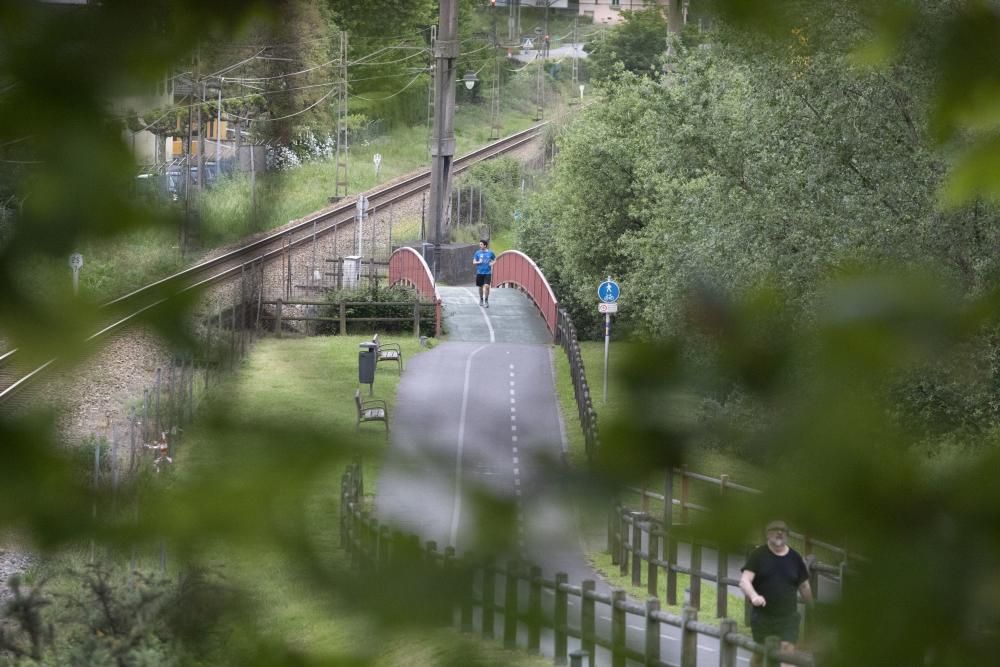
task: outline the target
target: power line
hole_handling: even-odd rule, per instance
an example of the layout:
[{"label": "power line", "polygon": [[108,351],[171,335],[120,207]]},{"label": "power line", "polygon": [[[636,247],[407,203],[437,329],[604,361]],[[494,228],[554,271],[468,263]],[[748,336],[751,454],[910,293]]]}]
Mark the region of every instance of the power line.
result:
[{"label": "power line", "polygon": [[424,72],[420,72],[407,83],[404,87],[392,94],[386,97],[377,99],[373,99],[358,95],[350,95],[354,98],[372,102],[384,101],[400,94],[407,89],[424,74]]},{"label": "power line", "polygon": [[267,117],[254,117],[254,118],[242,116],[234,113],[226,112],[231,118],[235,118],[239,120],[245,120],[255,122],[273,122],[289,118],[303,114],[314,108],[326,99],[336,91],[339,84],[335,82],[328,92],[309,106],[301,110],[283,116],[271,118]]}]

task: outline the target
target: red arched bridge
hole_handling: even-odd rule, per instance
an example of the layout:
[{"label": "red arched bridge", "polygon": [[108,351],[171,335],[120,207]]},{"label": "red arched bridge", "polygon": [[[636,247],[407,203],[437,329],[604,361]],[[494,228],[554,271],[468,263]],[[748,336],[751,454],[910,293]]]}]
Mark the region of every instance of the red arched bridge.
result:
[{"label": "red arched bridge", "polygon": [[[532,259],[520,251],[511,250],[500,253],[493,267],[493,284],[497,287],[515,287],[522,291],[536,306],[553,338],[557,339],[558,315],[558,302],[546,278]],[[404,284],[415,289],[422,298],[437,303],[436,332],[440,336],[441,308],[441,299],[430,268],[420,253],[412,248],[402,247],[393,252],[389,261],[389,285]]]}]

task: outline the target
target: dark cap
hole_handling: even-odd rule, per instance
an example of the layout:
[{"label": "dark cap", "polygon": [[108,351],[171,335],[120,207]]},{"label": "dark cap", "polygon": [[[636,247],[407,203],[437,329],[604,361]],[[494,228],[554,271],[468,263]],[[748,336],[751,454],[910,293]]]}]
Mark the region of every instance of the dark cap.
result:
[{"label": "dark cap", "polygon": [[788,528],[786,523],[781,520],[773,520],[766,525],[766,531],[769,531],[779,529],[783,530],[788,533]]}]

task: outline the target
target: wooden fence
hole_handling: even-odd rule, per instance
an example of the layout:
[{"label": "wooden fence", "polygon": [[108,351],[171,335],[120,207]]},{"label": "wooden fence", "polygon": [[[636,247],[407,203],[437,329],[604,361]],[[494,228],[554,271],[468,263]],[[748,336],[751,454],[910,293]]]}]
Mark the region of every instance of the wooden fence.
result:
[{"label": "wooden fence", "polygon": [[[421,548],[418,537],[399,533],[382,524],[362,508],[363,488],[359,465],[353,463],[343,475],[341,484],[340,545],[349,553],[352,567],[374,571],[411,567],[414,562],[434,565],[459,580],[449,589],[454,590],[460,628],[464,632],[475,632],[475,610],[479,609],[479,630],[484,638],[496,638],[498,623],[505,648],[517,648],[519,635],[525,638],[528,652],[540,653],[542,630],[552,631],[554,664],[566,664],[569,653],[569,638],[575,638],[593,666],[598,645],[610,651],[612,667],[624,667],[629,658],[645,665],[667,666],[660,653],[661,635],[665,625],[680,629],[680,667],[696,667],[699,634],[719,639],[719,667],[736,667],[738,648],[764,655],[764,666],[773,667],[783,664],[813,667],[812,657],[802,653],[780,653],[778,637],[771,637],[762,645],[737,632],[737,622],[726,618],[717,626],[699,622],[696,609],[687,607],[681,615],[661,611],[659,599],[650,599],[641,604],[628,600],[623,589],[612,589],[609,594],[597,592],[595,580],[584,580],[578,585],[571,584],[566,573],[557,573],[552,581],[544,578],[539,567],[512,560],[501,566],[488,559],[473,563],[457,556],[452,546],[439,553],[436,543],[428,542]],[[628,646],[625,639],[629,615],[643,618],[645,636],[642,651]],[[597,623],[599,604],[610,610],[610,629],[604,629]],[[570,614],[570,598],[578,599],[579,614]],[[549,592],[552,603],[543,603],[543,591]]]},{"label": "wooden fence", "polygon": [[[371,302],[287,301],[279,299],[273,301],[262,301],[261,305],[269,307],[271,314],[265,310],[261,312],[260,321],[268,320],[276,335],[281,338],[283,322],[297,321],[314,322],[338,322],[340,335],[346,335],[348,322],[367,322],[375,324],[381,322],[412,322],[414,335],[420,337],[422,324],[426,325],[429,331],[438,332],[440,328],[441,307],[439,303],[416,300],[411,301]],[[400,307],[402,306],[412,307],[412,313],[406,316],[390,315],[362,316],[348,315],[348,307]],[[339,314],[335,317],[299,311],[288,312],[285,307],[328,308],[335,308]]]},{"label": "wooden fence", "polygon": [[[667,605],[676,605],[678,600],[677,573],[688,575],[690,579],[687,599],[692,607],[701,608],[703,580],[716,585],[716,618],[728,617],[728,586],[736,586],[740,581],[727,576],[731,555],[717,545],[697,539],[687,527],[690,523],[690,512],[708,512],[707,507],[692,502],[692,482],[700,482],[716,487],[713,492],[722,494],[734,492],[760,494],[759,490],[730,482],[727,475],[716,478],[688,471],[684,468],[675,468],[665,476],[664,493],[660,494],[644,489],[630,489],[641,497],[641,509],[631,508],[618,502],[609,513],[608,546],[613,565],[618,565],[622,576],[631,575],[632,586],[643,586],[643,572],[649,595],[659,596],[661,572],[665,579],[665,596]],[[847,571],[849,554],[847,550],[800,533],[790,532],[789,536],[802,542],[803,554],[809,563],[810,581],[815,596],[819,594],[821,574],[835,582],[842,588]],[[702,567],[704,549],[716,551],[715,572],[704,571]],[[690,545],[690,559],[688,567],[678,563],[678,543]],[[817,547],[840,560],[835,564],[824,563],[814,558]],[[662,515],[658,519],[649,510],[650,499],[663,503]],[[749,625],[750,603],[744,599],[744,622]],[[674,498],[675,478],[679,478],[680,496]],[[805,620],[807,628],[812,620],[807,606]],[[674,520],[674,507],[679,509],[679,521]]]}]

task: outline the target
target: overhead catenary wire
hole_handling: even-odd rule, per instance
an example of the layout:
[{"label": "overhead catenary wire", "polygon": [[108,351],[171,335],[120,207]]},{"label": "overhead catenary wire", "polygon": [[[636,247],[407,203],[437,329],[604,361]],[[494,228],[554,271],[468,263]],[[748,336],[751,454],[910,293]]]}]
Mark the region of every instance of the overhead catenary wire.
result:
[{"label": "overhead catenary wire", "polygon": [[229,113],[230,117],[253,122],[273,122],[283,120],[303,114],[316,107],[336,91],[340,84],[339,82],[333,84],[328,92],[312,104],[305,108],[295,112],[282,116],[273,118],[260,116],[254,117],[246,117],[233,113]]},{"label": "overhead catenary wire", "polygon": [[354,98],[372,102],[378,102],[390,99],[400,94],[410,87],[410,86],[422,76],[424,72],[420,72],[415,76],[401,89],[383,98],[373,99],[358,95],[349,95]]}]

